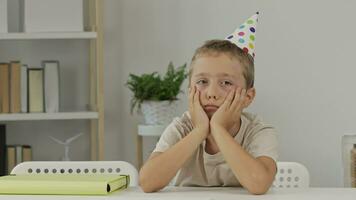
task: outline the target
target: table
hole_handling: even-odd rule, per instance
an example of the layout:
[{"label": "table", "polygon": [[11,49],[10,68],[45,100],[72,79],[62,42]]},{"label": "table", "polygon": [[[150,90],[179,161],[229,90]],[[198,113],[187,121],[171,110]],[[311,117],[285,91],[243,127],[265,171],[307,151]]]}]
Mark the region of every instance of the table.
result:
[{"label": "table", "polygon": [[5,200],[9,199],[14,200],[22,199],[33,200],[37,199],[56,200],[62,199],[73,200],[111,199],[122,200],[156,200],[213,200],[287,200],[356,200],[356,188],[325,188],[285,189],[271,188],[266,195],[250,195],[245,189],[241,188],[217,187],[167,187],[161,191],[156,193],[144,193],[139,187],[130,187],[123,191],[118,191],[106,196],[82,196],[50,195],[52,196],[44,195],[0,195],[0,200]]}]

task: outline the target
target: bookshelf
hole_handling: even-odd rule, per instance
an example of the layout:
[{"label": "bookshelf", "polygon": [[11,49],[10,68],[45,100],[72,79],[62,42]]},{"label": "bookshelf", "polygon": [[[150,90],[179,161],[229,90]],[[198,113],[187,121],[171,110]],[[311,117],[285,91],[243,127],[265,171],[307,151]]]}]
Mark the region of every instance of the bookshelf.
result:
[{"label": "bookshelf", "polygon": [[88,78],[89,98],[88,100],[89,104],[88,110],[82,111],[72,110],[74,111],[51,113],[0,113],[0,122],[3,123],[9,122],[13,123],[25,121],[36,121],[42,123],[42,122],[58,120],[89,120],[90,140],[90,156],[91,160],[104,160],[104,121],[103,86],[103,0],[88,0],[88,4],[86,8],[88,11],[88,18],[84,32],[62,32],[40,33],[0,33],[0,41],[5,41],[9,42],[14,41],[20,41],[24,40],[29,41],[33,40],[47,42],[47,40],[88,40],[88,52],[89,64],[88,68],[89,74]]}]

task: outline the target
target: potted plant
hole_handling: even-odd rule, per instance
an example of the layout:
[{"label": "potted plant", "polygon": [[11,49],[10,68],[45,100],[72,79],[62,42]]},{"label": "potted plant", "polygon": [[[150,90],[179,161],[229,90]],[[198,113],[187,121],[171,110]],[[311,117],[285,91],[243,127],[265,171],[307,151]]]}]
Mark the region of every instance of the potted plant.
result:
[{"label": "potted plant", "polygon": [[148,74],[143,74],[139,76],[138,75],[130,74],[128,79],[125,85],[133,92],[133,96],[131,100],[131,114],[136,109],[138,111],[142,111],[146,124],[151,125],[165,125],[169,123],[176,114],[177,100],[178,100],[177,95],[181,92],[180,88],[183,82],[187,76],[186,69],[186,64],[180,66],[176,70],[172,62],[170,62],[167,71],[162,78],[157,72],[155,72]]}]

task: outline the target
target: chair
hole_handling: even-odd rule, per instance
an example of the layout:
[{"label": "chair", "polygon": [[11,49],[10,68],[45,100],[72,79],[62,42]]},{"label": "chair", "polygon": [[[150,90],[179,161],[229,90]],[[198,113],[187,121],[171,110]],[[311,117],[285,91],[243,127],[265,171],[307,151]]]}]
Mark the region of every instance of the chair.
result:
[{"label": "chair", "polygon": [[299,163],[293,162],[277,162],[277,170],[278,170],[273,183],[273,187],[280,188],[305,188],[309,187],[309,173],[306,167],[303,165]]},{"label": "chair", "polygon": [[127,162],[123,161],[32,161],[21,163],[14,167],[10,174],[97,174],[124,174],[130,176],[130,182],[129,186],[138,186],[138,173],[135,167],[131,164]]}]

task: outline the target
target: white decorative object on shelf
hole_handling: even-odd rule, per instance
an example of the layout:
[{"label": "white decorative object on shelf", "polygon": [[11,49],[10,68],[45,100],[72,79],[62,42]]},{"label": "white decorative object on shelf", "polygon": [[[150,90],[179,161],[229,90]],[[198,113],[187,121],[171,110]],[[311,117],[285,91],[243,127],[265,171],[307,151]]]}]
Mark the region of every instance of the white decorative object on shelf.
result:
[{"label": "white decorative object on shelf", "polygon": [[83,31],[83,0],[23,0],[24,14],[24,32],[60,32],[62,31],[67,32],[79,32]]},{"label": "white decorative object on shelf", "polygon": [[62,158],[62,161],[70,161],[69,155],[70,143],[77,139],[78,138],[82,135],[84,134],[82,133],[80,133],[76,135],[67,139],[64,141],[62,141],[58,139],[51,136],[49,136],[50,138],[59,144],[64,145],[64,154]]},{"label": "white decorative object on shelf", "polygon": [[176,115],[177,111],[177,109],[178,101],[170,101],[166,100],[168,101],[144,101],[141,105],[142,112],[144,116],[145,120],[146,125],[168,125]]},{"label": "white decorative object on shelf", "polygon": [[6,33],[8,32],[7,15],[7,0],[0,0],[0,33]]}]

